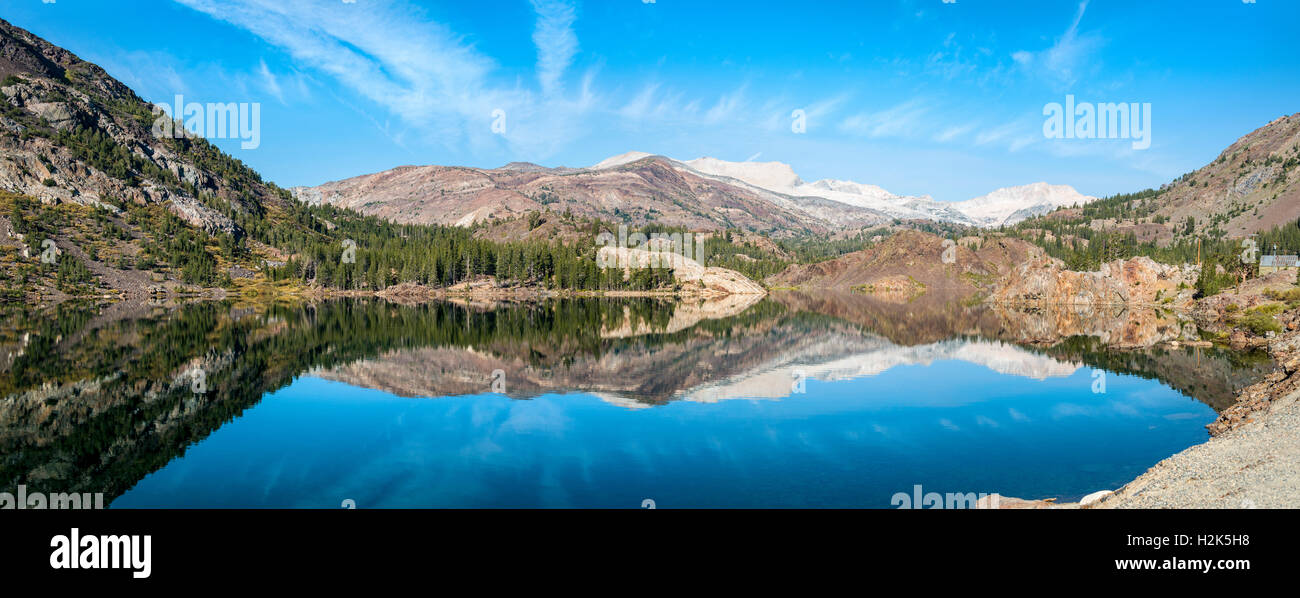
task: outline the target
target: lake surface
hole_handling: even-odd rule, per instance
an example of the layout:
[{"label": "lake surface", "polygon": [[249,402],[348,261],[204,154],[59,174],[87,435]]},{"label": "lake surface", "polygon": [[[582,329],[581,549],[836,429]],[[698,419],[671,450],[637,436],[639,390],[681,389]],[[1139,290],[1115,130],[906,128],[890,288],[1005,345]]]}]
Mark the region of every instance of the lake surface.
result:
[{"label": "lake surface", "polygon": [[[1113,350],[1101,338],[1067,331],[1044,343],[1050,317],[995,313],[982,308],[877,304],[854,297],[829,306],[805,296],[778,296],[760,301],[685,304],[651,300],[568,300],[522,305],[397,305],[361,299],[302,307],[232,305],[62,307],[58,314],[9,313],[3,328],[0,485],[52,492],[104,492],[112,508],[642,507],[649,499],[658,507],[890,507],[895,493],[952,492],[1074,499],[1093,491],[1120,487],[1165,457],[1209,438],[1204,428],[1234,392],[1269,370],[1272,364],[1255,356],[1196,349]],[[1152,330],[1179,330],[1157,321]]]}]

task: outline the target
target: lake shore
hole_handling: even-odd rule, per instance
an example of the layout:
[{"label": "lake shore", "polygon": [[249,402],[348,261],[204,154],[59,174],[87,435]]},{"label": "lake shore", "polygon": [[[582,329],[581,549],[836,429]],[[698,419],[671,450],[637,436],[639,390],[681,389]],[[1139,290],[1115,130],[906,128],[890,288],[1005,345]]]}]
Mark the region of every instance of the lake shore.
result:
[{"label": "lake shore", "polygon": [[[1218,418],[1206,427],[1213,436],[1206,442],[1184,450],[1161,461],[1128,484],[1110,493],[1077,503],[1057,503],[1052,499],[1040,500],[1002,499],[1001,508],[1300,508],[1300,329],[1300,310],[1288,310],[1278,315],[1286,331],[1269,337],[1234,338],[1233,345],[1266,346],[1279,369],[1238,394],[1236,403],[1221,412]],[[1200,302],[1199,308],[1213,307],[1215,321],[1237,310],[1224,309],[1227,303],[1251,305],[1260,293],[1217,296]],[[1233,336],[1243,335],[1242,330],[1234,330]],[[1205,319],[1204,308],[1199,315]]]},{"label": "lake shore", "polygon": [[1090,508],[1300,508],[1300,391],[1295,391],[1275,401],[1248,421],[1202,444],[1190,448],[1162,461],[1132,482],[1094,504]]},{"label": "lake shore", "polygon": [[1054,499],[1030,500],[1002,497],[998,508],[1011,509],[1201,509],[1300,508],[1300,391],[1294,391],[1257,412],[1256,416],[1224,433],[1163,460],[1134,480],[1117,490],[1086,503],[1058,503]]}]

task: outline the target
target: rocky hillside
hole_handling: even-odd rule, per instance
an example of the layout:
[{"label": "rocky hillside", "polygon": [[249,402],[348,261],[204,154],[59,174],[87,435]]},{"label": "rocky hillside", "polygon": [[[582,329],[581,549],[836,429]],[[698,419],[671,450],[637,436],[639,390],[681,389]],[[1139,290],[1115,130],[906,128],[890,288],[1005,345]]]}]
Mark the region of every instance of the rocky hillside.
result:
[{"label": "rocky hillside", "polygon": [[1210,164],[1165,186],[1153,201],[1156,208],[1152,215],[1167,217],[1172,228],[1184,223],[1190,217],[1195,219],[1199,228],[1219,228],[1232,237],[1241,237],[1300,219],[1300,155],[1300,113],[1275,120],[1240,139],[1226,149]]},{"label": "rocky hillside", "polygon": [[837,212],[841,222],[834,224],[798,208],[793,202],[776,203],[753,190],[679,170],[668,159],[654,156],[598,169],[547,168],[514,164],[496,169],[432,166],[408,166],[309,188],[294,188],[294,196],[311,205],[325,204],[347,208],[395,222],[463,226],[546,211],[641,226],[652,223],[696,230],[742,229],[778,236],[824,233],[844,225],[869,226],[891,221],[886,215],[845,206]]},{"label": "rocky hillside", "polygon": [[[403,169],[351,183],[367,200],[361,204],[308,205],[184,128],[100,68],[21,29],[0,20],[0,300],[176,294],[300,294],[321,286],[324,292],[376,293],[401,284],[445,288],[487,278],[522,287],[616,291],[657,289],[663,273],[641,272],[626,278],[596,268],[594,238],[601,224],[558,204],[557,190],[572,184],[617,221],[676,221],[693,226],[796,230],[809,233],[826,230],[811,217],[753,197],[730,186],[685,175],[657,160],[644,160],[599,173],[577,173],[517,163],[489,173],[467,169]],[[509,223],[489,239],[463,227],[440,226],[484,217],[501,205],[510,214],[550,207],[552,213]],[[447,204],[408,201],[384,192],[409,187],[454,197]],[[432,225],[395,225],[367,215],[406,206],[427,210],[406,221]],[[471,195],[482,200],[450,222],[435,218]]]},{"label": "rocky hillside", "polygon": [[878,245],[825,262],[794,265],[767,280],[771,287],[797,287],[803,289],[855,289],[867,292],[883,290],[890,293],[903,278],[915,285],[915,290],[922,292],[941,291],[945,294],[970,295],[1033,256],[1041,255],[1041,250],[1024,241],[997,237],[990,237],[982,241],[978,238],[956,243],[928,233],[905,231],[890,236]]},{"label": "rocky hillside", "polygon": [[5,297],[50,297],[110,293],[140,296],[159,290],[230,285],[234,279],[252,276],[266,259],[283,259],[283,253],[263,242],[297,205],[285,192],[262,180],[255,172],[199,137],[155,135],[170,120],[101,68],[0,19],[0,256],[0,281]]},{"label": "rocky hillside", "polygon": [[118,213],[117,202],[163,206],[188,223],[211,232],[240,233],[228,211],[257,211],[260,203],[276,200],[277,194],[253,172],[201,139],[156,138],[152,131],[158,117],[150,105],[97,66],[0,19],[0,91],[3,95],[0,118],[0,189],[25,195],[47,204],[72,203],[102,208]]}]

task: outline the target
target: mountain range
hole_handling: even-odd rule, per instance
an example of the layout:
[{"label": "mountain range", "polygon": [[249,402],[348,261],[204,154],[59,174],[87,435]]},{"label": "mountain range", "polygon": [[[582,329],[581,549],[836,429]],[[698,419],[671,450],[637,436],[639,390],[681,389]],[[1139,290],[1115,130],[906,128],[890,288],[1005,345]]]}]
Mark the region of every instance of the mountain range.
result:
[{"label": "mountain range", "polygon": [[[1079,227],[1133,234],[1139,242],[1201,235],[1229,240],[1300,219],[1300,115],[1284,116],[1242,137],[1209,164],[1158,189],[1096,201],[1068,187],[1040,183],[1003,189],[963,202],[938,202],[927,196],[898,195],[872,184],[830,179],[806,182],[788,165],[777,162],[730,162],[709,157],[685,161],[633,151],[579,169],[518,162],[493,169],[444,166],[408,166],[311,187],[283,189],[201,137],[157,135],[158,110],[105,70],[0,19],[0,293],[7,297],[100,294],[107,289],[141,295],[181,286],[236,289],[245,285],[287,281],[332,289],[375,292],[404,282],[443,288],[489,275],[510,284],[609,290],[632,284],[592,271],[590,238],[611,224],[680,227],[697,231],[745,231],[724,237],[732,252],[721,249],[718,265],[764,279],[801,260],[803,266],[844,254],[831,251],[796,256],[764,237],[839,241],[862,230],[932,224],[988,228],[1020,223],[1027,237],[1043,245],[1068,236],[1088,240]],[[870,284],[850,265],[879,263],[879,256],[865,253],[819,267],[838,281]],[[508,224],[495,237],[469,225],[494,221]],[[348,243],[357,250],[356,262],[340,259]],[[445,228],[394,226],[390,223],[453,225]],[[898,255],[914,254],[918,247],[898,247]],[[796,269],[787,277],[820,274]]]},{"label": "mountain range", "polygon": [[531,211],[558,211],[639,225],[654,223],[704,230],[735,228],[777,236],[858,230],[903,221],[928,221],[978,227],[1004,226],[1063,207],[1083,205],[1095,200],[1067,186],[1042,183],[1006,188],[961,203],[938,202],[929,196],[900,196],[875,185],[832,179],[804,182],[790,165],[779,162],[731,162],[707,157],[684,161],[637,151],[616,155],[586,168],[549,168],[529,163],[514,163],[495,169],[437,166],[408,166],[311,187],[293,188],[294,195],[307,203],[344,207],[397,222],[467,226],[492,219],[505,219]]}]

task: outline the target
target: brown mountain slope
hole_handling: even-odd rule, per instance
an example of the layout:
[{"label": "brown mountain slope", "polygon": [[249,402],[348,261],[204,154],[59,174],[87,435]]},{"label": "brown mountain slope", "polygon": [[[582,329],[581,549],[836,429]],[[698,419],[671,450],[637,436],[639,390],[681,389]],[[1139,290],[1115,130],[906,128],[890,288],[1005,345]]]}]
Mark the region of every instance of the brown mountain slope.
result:
[{"label": "brown mountain slope", "polygon": [[[779,205],[748,188],[696,175],[673,166],[667,159],[652,156],[613,168],[591,169],[548,168],[515,164],[496,169],[432,166],[409,166],[321,185],[294,189],[295,196],[310,204],[324,203],[348,208],[396,222],[457,225],[505,219],[532,211],[548,210],[639,226],[653,223],[701,231],[734,228],[783,237],[800,234],[822,234],[842,226],[797,208]],[[837,204],[837,208],[853,213],[840,216],[858,226],[878,225],[892,220],[873,211]]]},{"label": "brown mountain slope", "polygon": [[[1154,197],[1136,198],[1125,203],[1123,217],[1096,218],[1086,222],[1092,229],[1134,233],[1139,241],[1159,241],[1162,245],[1187,235],[1186,226],[1189,218],[1195,219],[1194,232],[1201,233],[1221,232],[1229,238],[1240,238],[1300,219],[1300,113],[1277,119],[1242,137],[1222,152],[1213,162],[1162,187]],[[1085,210],[1059,210],[1044,218],[1060,220],[1074,220],[1084,215]]]},{"label": "brown mountain slope", "polygon": [[[858,286],[888,284],[903,277],[917,285],[917,289],[936,290],[964,295],[974,292],[985,283],[1010,271],[1012,267],[1025,261],[1032,255],[1040,255],[1042,250],[1026,242],[1016,239],[991,237],[974,249],[965,245],[945,245],[945,239],[932,234],[914,231],[903,231],[892,235],[876,246],[824,262],[794,265],[767,280],[771,287],[785,287],[847,289]],[[944,252],[949,251],[950,263],[945,263]]]},{"label": "brown mountain slope", "polygon": [[1278,119],[1243,137],[1226,149],[1214,162],[1167,186],[1157,200],[1161,206],[1155,214],[1168,216],[1172,225],[1182,224],[1190,216],[1196,217],[1199,224],[1213,226],[1217,219],[1228,236],[1238,237],[1262,231],[1300,218],[1300,144],[1300,113]]}]

